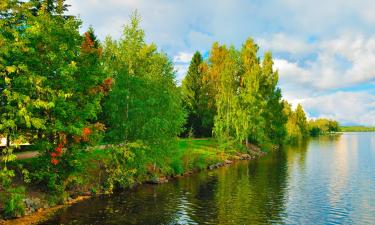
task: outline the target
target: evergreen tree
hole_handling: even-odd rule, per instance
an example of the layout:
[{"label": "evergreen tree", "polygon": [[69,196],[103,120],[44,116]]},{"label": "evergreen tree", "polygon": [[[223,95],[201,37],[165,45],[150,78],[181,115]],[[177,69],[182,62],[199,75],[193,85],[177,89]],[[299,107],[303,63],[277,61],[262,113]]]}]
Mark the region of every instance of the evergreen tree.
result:
[{"label": "evergreen tree", "polygon": [[195,137],[210,136],[212,131],[212,128],[205,117],[204,111],[206,110],[207,106],[204,101],[203,97],[204,93],[203,86],[203,74],[201,70],[201,65],[203,61],[201,54],[198,52],[196,52],[193,57],[190,64],[188,71],[182,83],[182,89],[184,104],[187,111],[187,122],[185,125],[185,132],[189,132],[191,128]]}]

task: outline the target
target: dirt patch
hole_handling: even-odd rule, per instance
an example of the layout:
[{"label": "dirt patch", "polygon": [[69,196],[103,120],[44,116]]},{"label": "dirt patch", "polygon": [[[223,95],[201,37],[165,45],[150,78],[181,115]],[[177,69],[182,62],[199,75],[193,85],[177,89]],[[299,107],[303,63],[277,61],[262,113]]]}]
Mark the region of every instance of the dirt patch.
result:
[{"label": "dirt patch", "polygon": [[33,158],[39,155],[40,154],[36,151],[31,151],[33,152],[29,152],[17,153],[16,156],[18,160],[24,159]]}]

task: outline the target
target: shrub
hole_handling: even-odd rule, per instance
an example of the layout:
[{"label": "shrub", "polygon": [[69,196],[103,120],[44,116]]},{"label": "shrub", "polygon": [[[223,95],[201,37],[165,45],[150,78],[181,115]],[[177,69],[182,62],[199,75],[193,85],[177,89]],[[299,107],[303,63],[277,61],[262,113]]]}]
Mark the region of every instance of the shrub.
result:
[{"label": "shrub", "polygon": [[24,203],[25,195],[25,188],[23,187],[18,187],[16,188],[8,188],[8,189],[4,191],[4,195],[2,196],[4,199],[4,215],[7,217],[19,217],[24,215],[25,213],[25,207]]}]

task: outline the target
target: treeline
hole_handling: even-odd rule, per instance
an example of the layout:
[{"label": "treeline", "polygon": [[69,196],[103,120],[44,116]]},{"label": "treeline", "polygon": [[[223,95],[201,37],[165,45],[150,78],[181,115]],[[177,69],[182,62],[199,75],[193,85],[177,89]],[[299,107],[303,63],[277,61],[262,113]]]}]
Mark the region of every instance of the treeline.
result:
[{"label": "treeline", "polygon": [[[223,150],[239,145],[246,146],[252,144],[268,148],[293,140],[297,140],[309,136],[310,129],[304,112],[300,104],[294,112],[288,103],[282,100],[281,91],[277,86],[279,73],[273,69],[272,55],[268,51],[261,59],[258,55],[258,46],[249,38],[240,49],[214,43],[208,59],[204,60],[199,53],[195,54],[181,88],[176,85],[174,68],[170,59],[153,44],[146,44],[143,30],[139,26],[140,17],[135,12],[128,25],[124,27],[121,38],[114,41],[110,36],[102,43],[97,40],[93,27],[82,35],[78,32],[82,22],[75,17],[65,15],[68,6],[61,0],[33,0],[29,1],[3,0],[0,4],[0,134],[8,140],[2,151],[0,166],[0,211],[9,216],[24,214],[23,203],[25,188],[13,184],[16,176],[23,179],[24,183],[40,187],[48,192],[52,203],[65,202],[70,190],[77,190],[91,178],[86,173],[94,170],[98,184],[91,190],[111,193],[115,187],[125,187],[145,177],[181,173],[181,164],[184,159],[177,146],[178,136],[203,137],[214,137],[218,139]],[[27,164],[15,160],[14,150],[27,141],[40,155]],[[330,126],[327,130],[320,122],[315,126],[320,129],[318,133],[333,131]],[[93,146],[104,148],[93,155]],[[203,162],[198,154],[193,156]]]},{"label": "treeline", "polygon": [[309,127],[309,131],[311,136],[316,136],[322,134],[337,132],[341,131],[341,129],[337,121],[321,118],[320,119],[312,120],[310,120],[308,125]]},{"label": "treeline", "polygon": [[222,142],[234,141],[246,144],[251,143],[261,145],[268,143],[280,145],[286,136],[286,129],[284,125],[288,118],[283,112],[283,103],[281,99],[281,90],[277,87],[278,77],[278,72],[273,70],[273,62],[271,52],[266,52],[262,60],[258,57],[258,47],[252,39],[248,39],[243,45],[241,49],[237,49],[214,43],[208,59],[204,61],[199,52],[194,55],[187,74],[182,83],[182,90],[184,98],[184,104],[188,112],[188,121],[185,126],[187,133],[197,137],[215,136]]},{"label": "treeline", "polygon": [[340,131],[345,132],[370,132],[375,131],[375,127],[359,126],[340,126]]},{"label": "treeline", "polygon": [[183,136],[206,137],[214,136],[222,142],[227,143],[233,141],[244,144],[255,144],[265,148],[275,147],[287,142],[296,142],[309,136],[315,136],[326,133],[339,131],[338,122],[326,119],[307,120],[305,112],[299,103],[294,111],[291,106],[286,100],[282,100],[281,90],[277,87],[278,81],[278,72],[274,70],[271,52],[265,52],[263,59],[258,58],[258,47],[252,39],[248,39],[239,50],[214,43],[208,58],[204,61],[199,51],[194,54],[186,76],[182,82],[183,103],[188,113],[188,117]]}]

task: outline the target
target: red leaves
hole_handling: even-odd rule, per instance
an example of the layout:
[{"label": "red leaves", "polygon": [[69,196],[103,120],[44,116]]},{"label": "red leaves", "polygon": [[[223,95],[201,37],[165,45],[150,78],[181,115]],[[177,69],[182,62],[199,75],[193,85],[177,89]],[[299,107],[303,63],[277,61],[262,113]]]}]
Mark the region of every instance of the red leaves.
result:
[{"label": "red leaves", "polygon": [[59,163],[59,159],[58,161],[57,157],[61,157],[62,156],[62,152],[63,148],[66,143],[66,138],[64,137],[62,141],[58,145],[58,147],[56,147],[54,152],[50,153],[51,157],[51,162],[53,165],[57,165]]},{"label": "red leaves", "polygon": [[90,89],[89,92],[91,94],[103,93],[103,94],[107,95],[110,90],[111,90],[113,83],[113,78],[109,77],[104,80],[103,80],[102,84],[101,84]]},{"label": "red leaves", "polygon": [[60,161],[55,158],[53,158],[52,157],[51,162],[53,165],[57,165],[59,162]]},{"label": "red leaves", "polygon": [[87,142],[89,141],[89,137],[88,137],[92,132],[90,128],[86,127],[84,129],[83,127],[83,132],[82,137],[83,141]]},{"label": "red leaves", "polygon": [[111,87],[113,83],[113,79],[110,77],[108,78],[107,78],[103,81],[104,85],[109,86],[107,87]]},{"label": "red leaves", "polygon": [[85,38],[81,46],[81,48],[82,52],[86,53],[90,53],[93,50],[94,46],[94,42],[90,36],[90,33],[89,32],[85,32]]},{"label": "red leaves", "polygon": [[62,147],[58,147],[56,149],[55,147],[55,151],[58,153],[61,153],[62,151]]},{"label": "red leaves", "polygon": [[84,128],[83,129],[83,134],[86,136],[90,135],[92,131],[90,130],[92,129],[86,127]]}]

